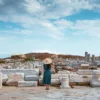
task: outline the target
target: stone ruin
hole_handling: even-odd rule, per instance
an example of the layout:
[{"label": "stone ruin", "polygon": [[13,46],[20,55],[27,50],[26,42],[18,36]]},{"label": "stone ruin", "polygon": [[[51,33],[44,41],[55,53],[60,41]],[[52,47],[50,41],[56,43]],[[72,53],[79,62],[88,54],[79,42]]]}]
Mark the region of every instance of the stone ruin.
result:
[{"label": "stone ruin", "polygon": [[[53,74],[52,73],[51,81],[51,85],[55,86],[59,86],[61,88],[68,88],[73,85],[73,86],[76,85],[89,85],[93,87],[98,86],[100,86],[100,71],[98,70],[81,70],[83,69],[76,71],[78,72],[67,71],[69,70],[58,71],[57,73]],[[2,88],[2,84],[6,86],[13,86],[24,87],[28,87],[30,86],[35,87],[39,85],[42,85],[43,73],[40,75],[39,74],[39,69],[28,70],[24,70],[20,69],[21,70],[11,69],[4,69],[0,70],[0,88]]]}]

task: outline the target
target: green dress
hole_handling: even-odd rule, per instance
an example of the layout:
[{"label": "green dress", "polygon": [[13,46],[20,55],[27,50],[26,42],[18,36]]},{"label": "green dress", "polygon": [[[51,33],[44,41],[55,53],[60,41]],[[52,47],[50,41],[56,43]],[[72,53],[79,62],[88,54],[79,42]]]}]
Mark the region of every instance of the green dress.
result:
[{"label": "green dress", "polygon": [[49,68],[47,64],[44,64],[44,73],[43,80],[43,84],[51,84],[51,70],[50,72],[51,68],[51,64]]}]

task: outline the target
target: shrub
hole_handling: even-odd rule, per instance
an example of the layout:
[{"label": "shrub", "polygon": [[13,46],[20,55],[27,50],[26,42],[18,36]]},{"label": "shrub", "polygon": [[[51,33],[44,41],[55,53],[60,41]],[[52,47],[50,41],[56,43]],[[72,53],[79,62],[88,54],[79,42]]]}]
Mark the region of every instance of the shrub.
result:
[{"label": "shrub", "polygon": [[4,60],[0,60],[0,64],[2,63],[6,63],[5,62]]}]

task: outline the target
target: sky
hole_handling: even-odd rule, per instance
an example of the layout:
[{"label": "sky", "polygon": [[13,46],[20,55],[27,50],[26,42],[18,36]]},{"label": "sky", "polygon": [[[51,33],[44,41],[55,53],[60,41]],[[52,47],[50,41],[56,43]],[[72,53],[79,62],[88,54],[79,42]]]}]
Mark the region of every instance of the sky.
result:
[{"label": "sky", "polygon": [[91,54],[95,54],[96,56],[100,56],[100,4],[100,0],[0,0],[0,57],[5,57],[9,56],[13,54],[21,54],[33,52],[45,52],[63,54],[81,55],[83,56],[85,51],[87,51]]}]

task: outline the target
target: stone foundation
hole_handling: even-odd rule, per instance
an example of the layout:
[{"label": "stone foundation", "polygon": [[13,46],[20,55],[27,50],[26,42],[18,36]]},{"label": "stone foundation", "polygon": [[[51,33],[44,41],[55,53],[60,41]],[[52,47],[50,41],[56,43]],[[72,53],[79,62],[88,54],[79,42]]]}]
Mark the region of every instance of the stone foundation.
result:
[{"label": "stone foundation", "polygon": [[18,87],[36,87],[37,86],[37,82],[35,81],[19,81],[18,83]]}]

